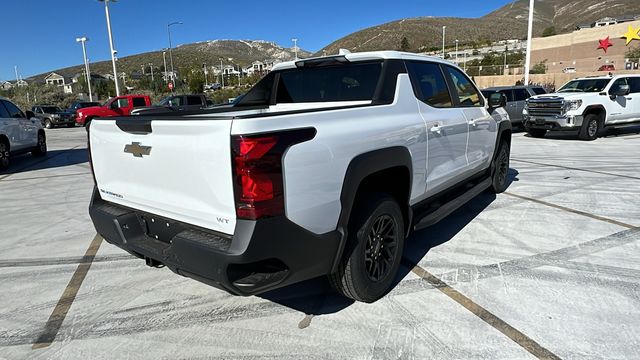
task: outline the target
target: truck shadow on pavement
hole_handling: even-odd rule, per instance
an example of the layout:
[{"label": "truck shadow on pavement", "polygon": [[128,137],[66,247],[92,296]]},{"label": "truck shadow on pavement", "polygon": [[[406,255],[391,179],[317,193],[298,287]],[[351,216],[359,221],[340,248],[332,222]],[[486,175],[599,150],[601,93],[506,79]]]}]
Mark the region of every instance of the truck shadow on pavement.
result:
[{"label": "truck shadow on pavement", "polygon": [[[409,273],[427,254],[433,248],[449,241],[474,219],[496,199],[496,195],[485,191],[438,223],[428,228],[412,233],[405,241],[402,263],[394,282],[391,293]],[[258,295],[262,298],[296,310],[312,316],[336,313],[352,305],[354,301],[346,298],[335,292],[326,277],[323,276]],[[516,169],[509,168],[508,180],[509,186],[513,182],[518,181]]]},{"label": "truck shadow on pavement", "polygon": [[[599,138],[612,138],[630,136],[640,135],[640,125],[636,126],[630,126],[618,128],[608,128],[601,130],[599,134]],[[578,138],[578,130],[572,131],[559,131],[547,132],[544,138],[546,139],[559,140],[567,140],[579,142],[583,141]],[[528,134],[524,134],[525,137],[534,138]]]},{"label": "truck shadow on pavement", "polygon": [[46,157],[34,157],[29,154],[18,155],[11,157],[11,164],[8,169],[0,172],[0,176],[20,173],[29,171],[56,168],[88,162],[88,153],[86,148],[80,148],[76,149],[54,150],[48,151]]}]

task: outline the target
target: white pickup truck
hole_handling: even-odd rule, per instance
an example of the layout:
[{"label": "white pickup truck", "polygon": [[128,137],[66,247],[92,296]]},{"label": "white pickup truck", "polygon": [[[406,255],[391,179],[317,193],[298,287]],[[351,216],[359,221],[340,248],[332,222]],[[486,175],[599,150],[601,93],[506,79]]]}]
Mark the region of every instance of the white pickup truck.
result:
[{"label": "white pickup truck", "polygon": [[624,75],[591,77],[575,79],[562,86],[556,93],[535,96],[528,99],[523,111],[523,123],[529,134],[534,137],[544,137],[547,131],[566,130],[577,130],[579,138],[583,140],[595,140],[604,128],[613,128],[637,124],[640,120],[640,75]]},{"label": "white pickup truck", "polygon": [[40,120],[33,115],[32,111],[23,112],[13,103],[10,100],[0,97],[0,170],[8,168],[10,164],[10,160],[12,155],[31,152],[33,156],[45,156],[47,151],[46,136]]},{"label": "white pickup truck", "polygon": [[396,52],[366,52],[300,60],[279,64],[232,107],[134,117],[95,119],[89,128],[90,153],[96,186],[89,211],[97,231],[104,239],[147,261],[148,266],[166,266],[175,272],[240,295],[252,295],[325,274],[343,296],[371,303],[389,291],[401,260],[404,241],[410,232],[436,223],[482,191],[502,192],[506,189],[512,126],[507,117],[495,116],[504,99],[498,93],[487,102],[470,79],[457,66],[436,58]]}]

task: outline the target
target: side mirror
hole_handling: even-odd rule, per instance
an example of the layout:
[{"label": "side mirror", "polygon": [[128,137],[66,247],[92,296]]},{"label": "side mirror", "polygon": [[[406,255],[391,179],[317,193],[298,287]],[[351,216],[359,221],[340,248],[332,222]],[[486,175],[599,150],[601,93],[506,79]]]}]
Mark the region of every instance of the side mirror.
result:
[{"label": "side mirror", "polygon": [[506,105],[506,101],[505,97],[502,93],[496,92],[491,94],[490,95],[488,100],[489,106],[490,108],[494,108],[503,107]]},{"label": "side mirror", "polygon": [[27,110],[25,113],[25,114],[27,118],[28,119],[30,119],[36,116],[35,115],[32,111]]},{"label": "side mirror", "polygon": [[620,85],[610,90],[610,95],[613,99],[614,98],[618,96],[625,96],[629,94],[630,92],[630,86],[626,84],[623,85]]}]

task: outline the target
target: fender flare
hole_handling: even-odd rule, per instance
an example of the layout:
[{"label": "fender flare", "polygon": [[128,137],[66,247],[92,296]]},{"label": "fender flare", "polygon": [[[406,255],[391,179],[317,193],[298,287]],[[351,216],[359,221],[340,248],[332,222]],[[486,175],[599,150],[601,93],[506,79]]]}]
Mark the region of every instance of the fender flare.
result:
[{"label": "fender flare", "polygon": [[[338,221],[337,230],[341,235],[337,253],[332,268],[332,272],[336,271],[344,250],[348,236],[348,225],[359,186],[366,177],[380,171],[397,167],[403,167],[407,168],[409,175],[409,189],[407,199],[407,206],[410,198],[413,176],[412,158],[408,148],[401,146],[395,146],[393,147],[379,149],[364,153],[358,155],[352,159],[347,168],[342,184],[342,188],[340,196],[341,208],[341,212]],[[407,210],[408,217],[406,226],[410,226],[412,213],[410,207]]]}]

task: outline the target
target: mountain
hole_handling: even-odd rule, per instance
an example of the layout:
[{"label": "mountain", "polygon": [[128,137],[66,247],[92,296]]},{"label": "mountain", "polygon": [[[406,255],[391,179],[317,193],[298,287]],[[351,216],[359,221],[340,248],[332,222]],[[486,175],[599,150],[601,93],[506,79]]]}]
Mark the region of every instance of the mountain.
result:
[{"label": "mountain", "polygon": [[[439,49],[442,43],[442,26],[446,26],[447,46],[452,46],[456,38],[461,44],[484,43],[491,41],[526,38],[529,0],[518,0],[510,3],[480,18],[430,17],[419,17],[399,20],[365,29],[346,36],[321,49],[317,54],[336,54],[340,48],[359,51],[399,49],[403,37],[407,37],[410,51],[424,51]],[[545,28],[553,25],[558,33],[573,31],[577,24],[591,23],[603,17],[616,17],[626,15],[640,15],[640,0],[536,0],[534,10],[534,36],[540,36]]]},{"label": "mountain", "polygon": [[[224,58],[223,65],[240,65],[245,67],[256,61],[276,60],[283,61],[294,59],[295,53],[293,48],[283,48],[272,42],[257,40],[212,40],[182,45],[172,49],[174,68],[177,72],[181,67],[201,67],[204,62],[210,66],[216,65],[220,67],[220,58]],[[148,72],[148,63],[153,63],[154,68],[160,70],[163,65],[163,56],[162,51],[153,51],[119,58],[117,62],[118,72],[125,72],[130,75],[133,71],[141,72],[143,64]],[[71,77],[85,70],[83,65],[78,65],[35,75],[25,80],[42,81],[49,73],[54,72],[66,77]],[[112,65],[110,60],[90,64],[92,73],[104,74],[112,72]],[[298,48],[298,57],[309,57],[312,53]],[[167,68],[171,69],[169,52],[166,53]]]}]

